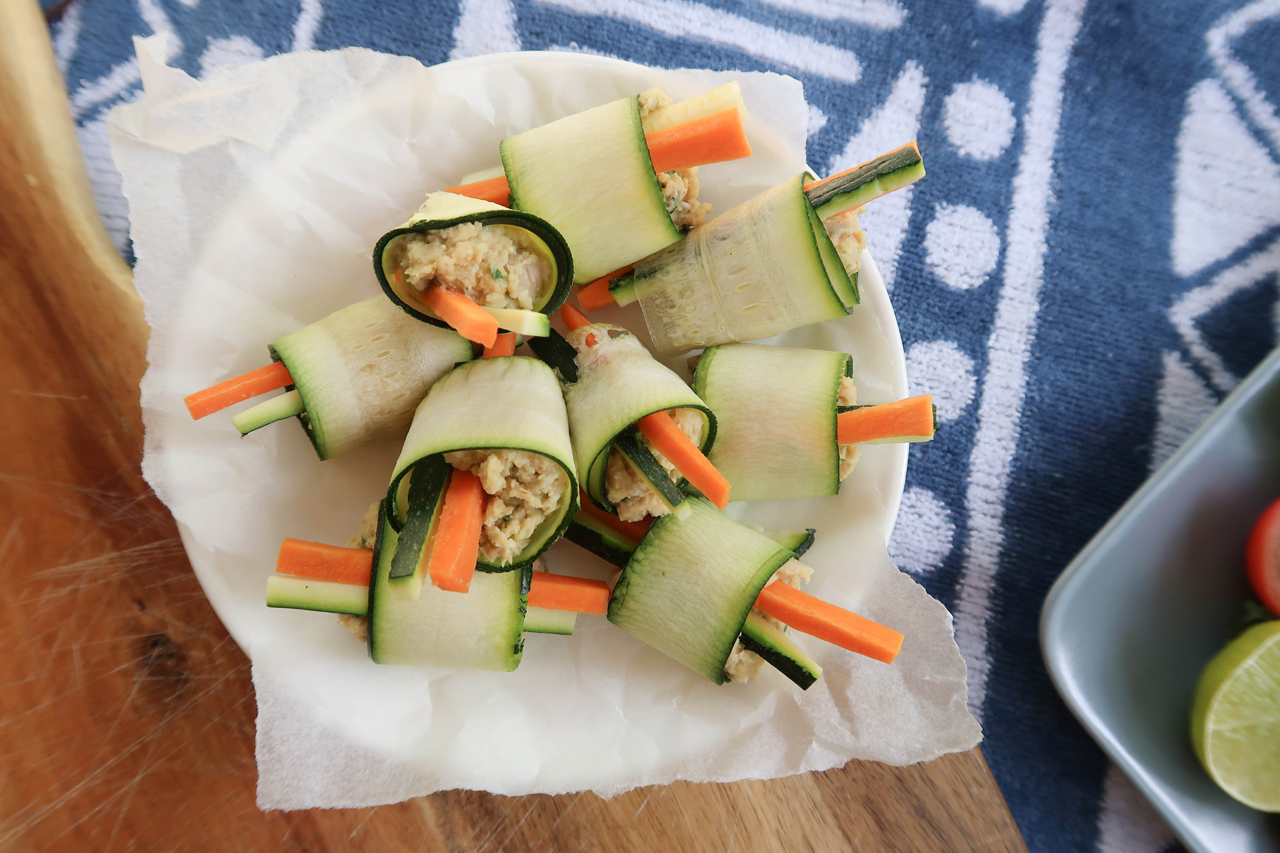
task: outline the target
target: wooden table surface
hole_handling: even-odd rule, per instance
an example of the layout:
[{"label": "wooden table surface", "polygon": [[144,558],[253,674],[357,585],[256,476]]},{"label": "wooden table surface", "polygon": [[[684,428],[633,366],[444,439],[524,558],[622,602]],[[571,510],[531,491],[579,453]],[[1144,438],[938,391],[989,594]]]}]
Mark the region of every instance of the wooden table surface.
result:
[{"label": "wooden table surface", "polygon": [[978,749],[907,769],[856,761],[840,769],[770,781],[645,787],[605,802],[592,794],[511,798],[456,790],[379,808],[262,813],[255,807],[254,702],[248,661],[218,621],[190,570],[170,515],[141,478],[142,429],[138,399],[147,331],[129,276],[98,221],[42,16],[33,0],[0,0],[0,339],[0,776],[0,853],[9,851],[528,850],[736,850],[1015,851],[1026,850]]}]

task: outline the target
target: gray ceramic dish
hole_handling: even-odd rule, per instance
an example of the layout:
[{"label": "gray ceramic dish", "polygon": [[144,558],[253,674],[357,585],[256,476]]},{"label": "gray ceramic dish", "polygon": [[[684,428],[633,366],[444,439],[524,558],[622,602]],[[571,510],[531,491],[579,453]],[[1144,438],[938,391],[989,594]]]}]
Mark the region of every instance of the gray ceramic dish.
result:
[{"label": "gray ceramic dish", "polygon": [[1195,684],[1205,664],[1238,630],[1248,589],[1243,563],[1244,544],[1254,519],[1280,492],[1280,348],[1259,365],[1171,459],[1117,513],[1066,569],[1047,597],[1041,620],[1042,649],[1052,678],[1071,709],[1098,742],[1156,806],[1190,849],[1203,853],[1280,853],[1280,815],[1266,815],[1241,805],[1219,790],[1203,771],[1191,748],[1188,715]]}]

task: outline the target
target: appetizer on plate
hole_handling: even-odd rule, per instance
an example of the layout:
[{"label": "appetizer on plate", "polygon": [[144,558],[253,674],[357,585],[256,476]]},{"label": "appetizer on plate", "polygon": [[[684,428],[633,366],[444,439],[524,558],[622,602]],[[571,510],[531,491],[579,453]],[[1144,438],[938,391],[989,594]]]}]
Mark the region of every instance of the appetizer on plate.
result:
[{"label": "appetizer on plate", "polygon": [[723,507],[727,501],[727,485],[704,455],[715,442],[716,420],[710,409],[679,376],[653,357],[635,335],[621,326],[590,322],[568,304],[560,312],[571,331],[564,346],[547,339],[530,345],[558,368],[564,387],[576,462],[582,474],[585,494],[594,505],[629,522],[673,512],[683,516],[689,512],[680,485],[687,483]]},{"label": "appetizer on plate", "polygon": [[504,139],[500,146],[502,168],[472,175],[448,192],[481,198],[537,215],[561,230],[574,255],[574,281],[586,282],[653,253],[679,240],[685,229],[701,223],[710,206],[698,203],[697,166],[747,157],[752,153],[741,124],[746,113],[738,83],[731,83],[675,105],[657,88],[578,113]]},{"label": "appetizer on plate", "polygon": [[509,573],[529,566],[560,536],[578,508],[578,488],[566,412],[559,382],[550,368],[536,358],[499,356],[463,363],[436,383],[417,409],[387,491],[388,524],[397,535],[394,544],[383,548],[389,559],[387,581],[411,599],[420,595],[426,579],[444,591],[467,592],[475,579],[472,574]]},{"label": "appetizer on plate", "polygon": [[473,357],[473,346],[452,330],[417,322],[381,296],[346,307],[269,345],[271,364],[192,394],[183,400],[193,419],[198,419],[248,399],[285,388],[286,392],[232,416],[232,421],[242,435],[296,415],[321,460],[330,459],[375,440],[403,437],[418,405],[433,383],[456,365]]},{"label": "appetizer on plate", "polygon": [[857,278],[866,237],[857,224],[858,209],[868,201],[916,181],[925,173],[914,141],[861,165],[818,182],[805,172],[692,230],[686,238],[626,268],[607,274],[579,291],[579,300],[587,312],[606,305],[640,303],[654,345],[661,354],[673,354],[717,344],[769,337],[795,328],[845,316],[859,300]]},{"label": "appetizer on plate", "polygon": [[547,316],[565,302],[573,276],[574,258],[559,231],[537,216],[486,201],[445,192],[431,193],[408,221],[383,235],[372,251],[375,275],[388,298],[415,318],[457,330],[463,337],[487,347],[493,345],[500,328],[526,336],[547,335],[549,328]]},{"label": "appetizer on plate", "polygon": [[614,587],[608,610],[608,620],[714,683],[752,680],[766,660],[806,690],[821,675],[821,668],[784,633],[788,626],[889,664],[901,649],[903,634],[801,592],[798,588],[813,572],[798,561],[792,548],[738,523],[702,499],[690,499],[691,513],[683,519],[670,515],[655,520],[628,559]]},{"label": "appetizer on plate", "polygon": [[716,416],[716,442],[709,452],[709,460],[730,482],[729,500],[759,500],[834,495],[856,465],[862,444],[931,441],[936,428],[935,411],[930,394],[882,405],[858,406],[850,356],[845,353],[744,343],[710,346],[697,359],[693,389]]},{"label": "appetizer on plate", "polygon": [[604,614],[610,592],[603,582],[549,574],[539,564],[527,565],[523,570],[476,575],[466,595],[425,586],[416,597],[407,596],[391,576],[400,537],[390,522],[384,501],[377,504],[375,535],[353,537],[362,547],[341,547],[292,539],[283,540],[275,573],[267,579],[267,606],[336,613],[346,628],[367,641],[371,658],[377,663],[510,671],[518,667],[523,655],[523,632],[572,634],[577,612]]}]

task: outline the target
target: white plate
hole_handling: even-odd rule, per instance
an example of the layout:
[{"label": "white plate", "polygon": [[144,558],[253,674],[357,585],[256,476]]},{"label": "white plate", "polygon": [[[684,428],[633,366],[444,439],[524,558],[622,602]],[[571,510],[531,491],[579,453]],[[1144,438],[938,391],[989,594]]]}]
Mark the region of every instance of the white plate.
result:
[{"label": "white plate", "polygon": [[[429,138],[410,145],[419,162],[368,159],[362,166],[382,169],[383,174],[363,172],[360,179],[385,188],[385,194],[357,206],[339,194],[328,205],[323,191],[307,194],[313,181],[350,156],[351,126],[364,122],[377,105],[368,103],[336,117],[287,157],[270,165],[260,191],[236,206],[206,249],[192,278],[237,282],[241,289],[276,303],[285,322],[293,315],[308,323],[379,291],[368,256],[376,239],[415,209],[424,195],[463,174],[494,165],[498,140],[525,127],[520,117],[495,116],[490,128],[476,128],[472,153],[443,165],[434,158]],[[181,421],[174,426],[186,432],[218,430],[217,451],[244,457],[248,443],[264,448],[292,475],[284,481],[263,470],[254,487],[252,507],[238,494],[225,496],[243,509],[228,518],[242,520],[243,512],[276,511],[273,539],[229,564],[212,548],[194,542],[185,524],[181,529],[192,565],[214,608],[238,644],[247,651],[287,615],[263,606],[263,579],[281,537],[291,536],[341,544],[353,532],[366,507],[383,493],[399,445],[372,447],[321,465],[301,430],[290,421],[239,439],[219,415],[199,424]],[[869,250],[858,281],[863,301],[848,319],[795,330],[768,342],[851,352],[860,402],[886,402],[907,396],[904,354],[894,312]],[[749,173],[740,162],[702,168],[702,198],[721,213],[807,167],[749,100],[748,137],[754,149]],[[657,71],[634,64],[598,56],[551,52],[476,57],[433,67],[431,73],[464,87],[476,69],[520,64],[536,83],[540,66],[548,67],[547,85],[559,85],[565,72],[611,82],[620,96],[649,87]],[[908,445],[869,446],[841,494],[855,493],[855,485],[873,485],[884,503],[881,525],[888,541],[904,487]],[[830,513],[838,498],[734,505],[742,520],[776,530],[814,526],[815,509]],[[579,92],[559,91],[559,105],[566,115],[602,103],[594,86]],[[226,339],[230,331],[207,324],[203,302],[193,300],[189,314],[192,335]],[[598,563],[568,546],[559,548],[554,570],[591,572]],[[624,323],[649,341],[638,306],[598,312],[598,319]],[[275,335],[247,339],[235,362],[247,369],[264,362],[265,346]],[[297,194],[324,211],[326,218],[300,222],[293,212]],[[306,246],[298,238],[300,227],[337,244]],[[675,100],[700,92],[699,85],[665,85]],[[665,362],[687,376],[682,356]],[[834,531],[820,528],[819,546],[825,545]],[[280,335],[298,328],[290,323]]]},{"label": "white plate", "polygon": [[[771,671],[752,685],[717,688],[600,619],[582,617],[572,638],[529,636],[521,669],[505,674],[376,666],[330,615],[265,608],[263,588],[283,536],[343,543],[371,502],[382,496],[399,447],[385,443],[321,464],[300,428],[288,421],[239,439],[223,414],[192,423],[180,404],[181,394],[265,363],[267,342],[378,291],[368,255],[376,239],[416,207],[425,193],[496,162],[497,141],[513,132],[660,84],[677,101],[731,79],[741,79],[749,108],[750,161],[704,167],[702,196],[721,212],[802,171],[806,111],[796,82],[775,75],[655,70],[612,59],[576,54],[516,54],[482,57],[411,72],[413,83],[370,87],[355,107],[336,108],[282,149],[259,137],[201,149],[181,138],[180,167],[196,182],[231,164],[255,176],[215,222],[183,222],[195,263],[188,280],[133,212],[140,284],[155,331],[143,399],[148,435],[147,475],[175,513],[192,566],[221,620],[254,662],[262,756],[264,724],[303,710],[318,743],[351,742],[375,755],[418,768],[419,776],[397,798],[437,787],[477,787],[504,793],[582,789],[613,790],[677,778],[728,779],[827,768],[856,756],[905,763],[973,745],[977,728],[946,690],[963,691],[963,671],[944,610],[890,564],[883,550],[903,493],[907,446],[870,446],[838,497],[732,506],[741,519],[775,531],[817,527],[817,542],[806,561],[818,569],[809,590],[831,601],[897,620],[909,638],[897,665],[885,667],[814,640],[807,645],[828,675],[806,693]],[[851,352],[860,402],[886,402],[907,395],[903,348],[885,287],[868,252],[860,279],[863,302],[845,319],[786,333],[776,342]],[[609,567],[563,541],[548,553],[554,571],[604,577]],[[129,164],[138,153],[116,141],[128,192],[143,183]],[[288,800],[295,805],[357,803],[326,790]],[[600,313],[640,331],[644,322],[634,306]],[[262,710],[266,684],[294,710]],[[181,95],[171,110],[200,109],[199,97]],[[228,71],[226,93],[255,71]],[[323,55],[268,60],[294,63],[330,61]],[[171,273],[182,289],[161,290],[163,272]],[[175,121],[176,134],[207,132]],[[342,52],[353,67],[371,55]],[[133,130],[143,140],[152,124]]]}]

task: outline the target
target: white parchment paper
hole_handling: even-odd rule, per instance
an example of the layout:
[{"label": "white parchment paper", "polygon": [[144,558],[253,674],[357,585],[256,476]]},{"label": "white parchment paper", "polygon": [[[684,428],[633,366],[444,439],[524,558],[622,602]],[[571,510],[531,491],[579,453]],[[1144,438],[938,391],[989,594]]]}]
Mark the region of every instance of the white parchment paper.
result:
[{"label": "white parchment paper", "polygon": [[[370,806],[450,788],[482,789],[508,795],[593,790],[605,796],[646,784],[764,778],[838,766],[855,757],[905,764],[972,747],[981,735],[965,704],[965,667],[953,640],[950,614],[889,561],[884,544],[902,489],[906,447],[871,447],[839,497],[733,506],[744,521],[772,529],[818,528],[818,541],[805,561],[817,569],[809,591],[905,632],[904,651],[890,667],[801,636],[826,674],[805,692],[770,669],[754,684],[713,686],[598,617],[581,616],[573,637],[529,635],[520,670],[503,674],[378,666],[331,615],[266,609],[263,589],[284,536],[342,543],[384,488],[399,446],[391,442],[321,464],[298,426],[288,421],[240,439],[223,414],[192,422],[180,401],[189,392],[267,362],[266,343],[378,291],[369,256],[375,240],[417,207],[426,193],[497,162],[497,143],[506,135],[658,84],[678,100],[734,78],[740,80],[749,110],[750,160],[703,168],[703,197],[723,211],[802,169],[807,113],[800,82],[775,74],[656,70],[593,56],[528,53],[479,58],[427,69],[415,60],[357,49],[292,54],[217,72],[201,82],[164,65],[163,36],[137,41],[146,98],[111,113],[112,146],[130,208],[137,283],[152,330],[142,401],[146,430],[145,475],[178,521],[192,563],[217,613],[252,660],[258,707],[259,804],[263,809]],[[863,403],[906,396],[901,345],[887,296],[868,256],[862,279],[864,302],[849,319],[788,333],[780,342],[850,351]],[[606,566],[563,541],[548,554],[553,570],[604,578]],[[634,306],[602,315],[641,329]]]}]

